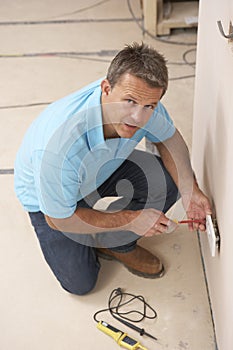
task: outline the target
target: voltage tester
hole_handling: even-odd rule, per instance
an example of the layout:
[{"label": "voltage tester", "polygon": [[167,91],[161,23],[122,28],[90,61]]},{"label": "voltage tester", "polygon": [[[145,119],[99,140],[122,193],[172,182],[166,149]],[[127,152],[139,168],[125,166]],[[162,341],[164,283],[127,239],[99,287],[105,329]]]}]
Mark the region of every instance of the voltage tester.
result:
[{"label": "voltage tester", "polygon": [[[109,311],[114,318],[125,325],[138,332],[141,336],[145,335],[157,341],[157,338],[152,335],[148,333],[142,328],[140,328],[131,322],[139,322],[146,318],[153,319],[157,317],[157,313],[145,300],[143,296],[139,295],[135,295],[128,293],[123,292],[121,288],[116,288],[118,289],[114,289],[110,295],[108,303],[108,308],[101,310],[96,312],[93,317],[97,324],[97,328],[106,334],[110,336],[115,340],[117,344],[126,349],[131,350],[135,350],[139,349],[144,350],[148,350],[140,344],[140,342],[133,338],[132,338],[126,333],[116,328],[104,321],[99,321],[96,316],[100,313],[107,311]],[[127,305],[135,300],[139,301],[143,307],[143,311],[135,310],[124,312],[120,311],[120,307]],[[137,319],[128,318],[129,314],[136,314],[141,316]],[[147,313],[147,309],[149,309],[151,313],[149,316]],[[123,300],[123,297],[127,297],[129,300]]]},{"label": "voltage tester", "polygon": [[99,322],[97,326],[98,329],[110,336],[115,340],[117,344],[126,349],[133,350],[141,349],[142,350],[147,350],[146,348],[141,345],[138,341],[128,336],[128,334],[123,332],[120,330],[114,327],[103,321],[99,321]]}]

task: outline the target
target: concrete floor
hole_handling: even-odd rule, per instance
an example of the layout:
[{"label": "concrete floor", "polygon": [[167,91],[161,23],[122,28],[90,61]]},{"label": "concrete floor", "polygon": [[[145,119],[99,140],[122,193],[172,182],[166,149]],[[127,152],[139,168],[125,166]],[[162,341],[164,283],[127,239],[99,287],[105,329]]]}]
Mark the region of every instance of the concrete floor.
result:
[{"label": "concrete floor", "polygon": [[[147,349],[214,350],[215,346],[212,323],[198,241],[197,234],[188,232],[187,227],[182,227],[173,233],[142,240],[141,244],[157,254],[163,259],[167,272],[163,278],[158,280],[147,280],[132,275],[123,267],[115,262],[102,261],[102,267],[96,289],[90,294],[82,297],[72,296],[62,290],[44,261],[36,238],[27,216],[14,195],[12,171],[16,152],[27,128],[48,103],[66,95],[92,81],[105,75],[109,63],[114,54],[127,43],[144,40],[155,47],[167,57],[170,78],[177,78],[194,75],[194,67],[183,62],[182,57],[183,53],[190,64],[195,60],[195,46],[169,44],[155,40],[149,36],[143,37],[141,28],[133,19],[126,0],[107,0],[103,1],[91,0],[41,0],[1,1],[0,8],[0,60],[0,88],[1,92],[0,113],[0,173],[1,195],[0,200],[1,212],[0,229],[1,233],[0,276],[1,283],[0,294],[0,350],[34,350],[117,349],[118,345],[113,340],[98,330],[92,316],[98,310],[106,307],[109,295],[114,288],[121,287],[128,293],[142,294],[158,313],[157,321],[148,320],[140,325],[158,338],[158,342],[141,336],[118,323],[108,313],[101,315],[104,320],[128,333],[139,340]],[[169,90],[162,100],[191,149],[192,127],[192,111],[194,78],[170,80]],[[190,43],[196,43],[196,30],[176,30],[168,40]],[[171,218],[181,218],[185,214],[179,204],[170,213]],[[137,18],[141,17],[140,0],[131,1],[134,14]]]}]

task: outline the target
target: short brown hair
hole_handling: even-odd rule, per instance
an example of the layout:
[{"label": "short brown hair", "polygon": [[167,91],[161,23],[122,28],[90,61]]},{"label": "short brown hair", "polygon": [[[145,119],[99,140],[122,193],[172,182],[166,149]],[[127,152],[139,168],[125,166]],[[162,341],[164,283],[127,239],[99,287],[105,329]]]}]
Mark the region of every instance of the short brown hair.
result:
[{"label": "short brown hair", "polygon": [[126,45],[124,49],[119,52],[112,61],[109,67],[107,74],[107,78],[112,88],[119,80],[123,74],[128,73],[133,75],[144,80],[149,86],[154,87],[163,88],[163,94],[166,92],[168,84],[168,72],[165,58],[159,53],[154,49],[143,43],[141,44],[135,42],[131,45]]}]

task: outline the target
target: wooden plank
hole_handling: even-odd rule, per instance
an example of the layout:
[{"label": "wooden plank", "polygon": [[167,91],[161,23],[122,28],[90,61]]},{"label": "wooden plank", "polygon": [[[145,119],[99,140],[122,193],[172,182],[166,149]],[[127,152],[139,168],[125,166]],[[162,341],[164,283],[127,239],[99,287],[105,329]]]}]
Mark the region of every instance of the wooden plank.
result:
[{"label": "wooden plank", "polygon": [[197,1],[185,2],[186,1],[182,2],[177,2],[171,3],[172,8],[171,11],[170,17],[166,19],[160,17],[157,26],[157,35],[169,35],[172,28],[184,28],[191,27],[195,26],[196,27],[198,23],[198,8],[199,2]]},{"label": "wooden plank", "polygon": [[157,35],[157,0],[143,0],[143,4],[144,22],[144,26],[146,31],[155,36]]}]

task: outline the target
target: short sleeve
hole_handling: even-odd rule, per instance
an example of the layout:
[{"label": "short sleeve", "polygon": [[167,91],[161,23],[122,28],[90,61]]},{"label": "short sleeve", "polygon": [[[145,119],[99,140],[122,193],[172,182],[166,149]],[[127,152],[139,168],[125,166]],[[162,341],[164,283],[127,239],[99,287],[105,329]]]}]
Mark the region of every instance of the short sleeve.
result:
[{"label": "short sleeve", "polygon": [[77,199],[80,189],[80,185],[78,172],[70,163],[67,159],[58,154],[46,151],[37,151],[33,153],[33,163],[35,186],[40,209],[46,215],[56,218],[63,218],[71,216],[75,211],[77,203]]}]

